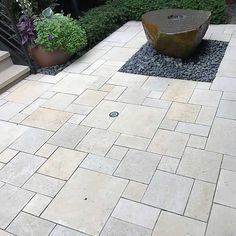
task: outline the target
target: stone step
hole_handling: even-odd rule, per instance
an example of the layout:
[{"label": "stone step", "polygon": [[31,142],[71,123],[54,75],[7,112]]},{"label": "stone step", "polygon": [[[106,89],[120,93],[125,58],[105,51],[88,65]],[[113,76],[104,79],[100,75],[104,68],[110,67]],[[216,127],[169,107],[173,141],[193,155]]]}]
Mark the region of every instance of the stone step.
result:
[{"label": "stone step", "polygon": [[10,56],[9,52],[4,51],[0,51],[0,72],[6,69],[12,65],[13,63]]},{"label": "stone step", "polygon": [[11,65],[11,66],[4,70],[0,72],[0,89],[4,88],[5,87],[11,83],[17,80],[22,79],[28,76],[30,71],[29,67],[20,65]]}]

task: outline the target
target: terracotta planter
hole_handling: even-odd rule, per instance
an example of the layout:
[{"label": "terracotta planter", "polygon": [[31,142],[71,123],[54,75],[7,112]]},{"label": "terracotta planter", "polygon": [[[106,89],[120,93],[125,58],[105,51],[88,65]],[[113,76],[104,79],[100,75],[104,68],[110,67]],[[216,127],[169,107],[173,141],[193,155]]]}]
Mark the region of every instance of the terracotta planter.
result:
[{"label": "terracotta planter", "polygon": [[39,66],[43,67],[47,67],[64,64],[65,63],[70,59],[71,55],[69,55],[61,51],[47,52],[46,52],[42,49],[39,47],[35,47],[30,49],[30,53],[32,58]]}]

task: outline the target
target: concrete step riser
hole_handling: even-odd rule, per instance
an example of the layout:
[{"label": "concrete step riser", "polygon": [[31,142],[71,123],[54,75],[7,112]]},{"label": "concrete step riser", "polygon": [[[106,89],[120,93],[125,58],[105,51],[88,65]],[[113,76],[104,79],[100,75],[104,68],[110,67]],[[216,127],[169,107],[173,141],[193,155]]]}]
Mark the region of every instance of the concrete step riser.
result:
[{"label": "concrete step riser", "polygon": [[6,69],[12,65],[13,65],[13,63],[10,57],[9,57],[5,58],[5,59],[0,61],[0,72],[1,72]]}]

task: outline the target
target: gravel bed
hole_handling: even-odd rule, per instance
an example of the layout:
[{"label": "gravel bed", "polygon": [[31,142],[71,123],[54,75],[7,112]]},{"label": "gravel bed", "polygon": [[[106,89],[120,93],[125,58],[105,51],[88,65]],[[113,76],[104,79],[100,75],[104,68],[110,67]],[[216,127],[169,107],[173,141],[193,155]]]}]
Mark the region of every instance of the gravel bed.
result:
[{"label": "gravel bed", "polygon": [[216,75],[219,66],[222,60],[226,50],[228,43],[219,41],[211,40],[203,40],[196,51],[194,55],[190,58],[186,60],[182,60],[178,58],[174,58],[163,55],[159,53],[147,42],[131,59],[129,59],[126,63],[119,71],[121,72],[153,76],[165,77],[169,78],[199,81],[208,82],[212,82]]}]

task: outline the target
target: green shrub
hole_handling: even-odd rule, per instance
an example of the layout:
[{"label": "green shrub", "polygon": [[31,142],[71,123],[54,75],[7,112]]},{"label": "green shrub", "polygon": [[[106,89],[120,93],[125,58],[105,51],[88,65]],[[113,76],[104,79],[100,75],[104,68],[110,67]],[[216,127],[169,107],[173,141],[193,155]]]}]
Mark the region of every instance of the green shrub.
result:
[{"label": "green shrub", "polygon": [[85,47],[87,43],[86,33],[81,27],[75,19],[74,21],[71,17],[60,15],[53,15],[50,17],[42,17],[37,19],[35,23],[35,29],[37,37],[35,43],[46,51],[51,52],[55,50],[60,50],[65,52],[69,54],[73,54],[77,52]]}]

